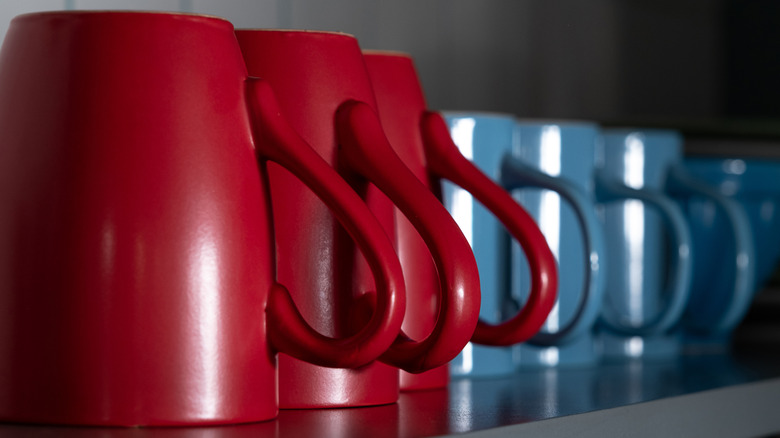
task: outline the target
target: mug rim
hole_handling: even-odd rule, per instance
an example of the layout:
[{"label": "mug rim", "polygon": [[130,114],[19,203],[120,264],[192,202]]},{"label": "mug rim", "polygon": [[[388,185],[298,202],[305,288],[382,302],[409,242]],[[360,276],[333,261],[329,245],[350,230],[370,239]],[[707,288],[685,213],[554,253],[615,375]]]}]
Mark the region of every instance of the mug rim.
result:
[{"label": "mug rim", "polygon": [[461,118],[473,118],[477,117],[512,120],[514,122],[517,118],[512,114],[498,111],[478,110],[473,111],[453,110],[437,110],[441,115],[448,118],[452,118],[456,117]]},{"label": "mug rim", "polygon": [[295,29],[273,28],[236,28],[234,32],[253,33],[258,33],[262,32],[275,33],[304,34],[327,35],[345,37],[356,40],[356,36],[347,32],[326,30],[310,29]]},{"label": "mug rim", "polygon": [[683,139],[683,135],[681,131],[675,129],[656,127],[645,127],[638,126],[634,127],[604,127],[602,131],[604,135],[619,136],[627,136],[632,134],[655,135],[663,134],[672,135],[678,137],[682,140]]},{"label": "mug rim", "polygon": [[414,59],[410,53],[398,50],[384,49],[362,49],[361,52],[365,55],[377,55],[382,56],[403,58],[410,59]]},{"label": "mug rim", "polygon": [[582,119],[570,119],[562,118],[558,119],[554,118],[547,119],[543,118],[522,118],[518,117],[516,120],[516,124],[521,127],[533,127],[558,125],[562,127],[569,128],[577,127],[592,128],[600,131],[602,130],[601,126],[597,121]]},{"label": "mug rim", "polygon": [[[707,181],[711,184],[721,185],[731,180],[737,184],[731,188],[734,196],[765,195],[780,195],[780,182],[773,176],[780,172],[780,160],[771,160],[752,158],[735,157],[686,157],[683,162],[684,166],[695,175]],[[723,166],[732,161],[740,161],[744,163],[744,169],[738,173],[725,171]]]}]

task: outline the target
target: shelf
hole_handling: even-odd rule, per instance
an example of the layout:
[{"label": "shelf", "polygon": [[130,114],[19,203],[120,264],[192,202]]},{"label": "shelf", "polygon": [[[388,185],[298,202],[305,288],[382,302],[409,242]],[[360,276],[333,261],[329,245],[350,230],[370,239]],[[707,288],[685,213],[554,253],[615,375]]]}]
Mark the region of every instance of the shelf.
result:
[{"label": "shelf", "polygon": [[686,357],[673,362],[637,362],[609,364],[594,368],[527,371],[510,378],[454,380],[446,390],[424,391],[403,394],[397,404],[367,408],[282,411],[276,420],[262,423],[236,426],[197,428],[113,428],[42,427],[18,425],[0,425],[0,436],[45,437],[130,437],[135,438],[182,437],[213,438],[280,437],[345,437],[392,438],[456,435],[467,437],[542,436],[575,436],[579,438],[629,435],[634,437],[677,436],[763,436],[780,430],[780,356],[734,354],[733,355]]}]

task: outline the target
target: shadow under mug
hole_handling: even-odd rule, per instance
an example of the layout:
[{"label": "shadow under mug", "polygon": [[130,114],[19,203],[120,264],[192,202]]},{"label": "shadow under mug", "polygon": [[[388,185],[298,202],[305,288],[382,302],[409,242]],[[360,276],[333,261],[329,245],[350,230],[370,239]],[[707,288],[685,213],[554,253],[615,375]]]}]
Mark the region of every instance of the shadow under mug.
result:
[{"label": "shadow under mug", "polygon": [[[279,117],[279,106],[266,82],[248,77],[230,22],[218,18],[184,14],[80,11],[29,14],[13,19],[0,52],[0,355],[0,420],[14,422],[101,425],[192,425],[252,422],[273,418],[277,413],[276,352],[281,352],[325,366],[360,367],[380,356],[396,338],[403,318],[404,293],[401,266],[381,226],[351,188]],[[276,282],[273,229],[267,182],[270,162],[288,169],[322,198],[362,249],[378,282],[376,312],[362,328],[346,338],[332,339],[315,331],[302,318],[285,287]],[[330,275],[310,277],[295,286],[316,290]],[[293,262],[307,265],[317,260],[300,257]]]},{"label": "shadow under mug", "polygon": [[[564,178],[553,177],[536,168],[535,158],[522,162],[513,155],[518,139],[515,118],[506,114],[445,112],[452,138],[463,154],[485,173],[508,188],[529,187],[545,187],[558,203],[554,216],[550,218],[549,204],[541,221],[536,203],[520,203],[536,221],[556,259],[560,273],[558,299],[541,332],[524,344],[513,348],[484,346],[471,343],[451,364],[451,371],[458,376],[495,376],[514,372],[519,364],[518,353],[532,343],[549,346],[567,344],[577,350],[588,350],[589,334],[600,312],[604,285],[601,263],[603,240],[594,208],[584,191]],[[483,292],[481,317],[496,324],[513,313],[520,303],[525,302],[530,284],[526,258],[516,243],[512,243],[513,257],[522,257],[523,261],[513,262],[510,256],[510,239],[498,222],[466,192],[448,183],[445,187],[445,203],[456,221],[473,236],[471,241],[480,269]],[[546,137],[545,150],[557,154],[554,159],[560,168],[562,161],[560,134],[555,144],[550,143],[551,137]],[[593,161],[593,145],[571,145],[570,140],[567,146],[586,155],[584,165]],[[582,160],[568,155],[571,165],[564,174],[568,174],[574,166],[583,164]],[[572,207],[561,208],[559,192]],[[552,317],[559,326],[550,331]],[[564,248],[559,245],[560,241],[568,242]],[[508,202],[518,202],[517,198],[509,198]],[[590,352],[589,357],[595,360],[596,355]]]},{"label": "shadow under mug", "polygon": [[[432,196],[428,208],[440,210],[447,216],[447,222],[434,223],[434,227],[453,227],[460,230],[456,222],[441,203],[441,180],[447,180],[464,189],[485,205],[487,211],[494,215],[520,244],[529,258],[530,272],[529,299],[500,322],[487,319],[480,319],[470,344],[505,346],[525,341],[536,334],[552,308],[556,298],[558,276],[555,260],[539,228],[525,210],[511,199],[510,195],[465,157],[453,142],[444,119],[439,114],[428,111],[422,88],[411,57],[403,53],[366,51],[364,55],[377,98],[380,119],[394,148],[403,161],[436,196]],[[433,265],[423,242],[402,218],[398,218],[398,244],[402,267],[415,269],[415,275],[406,277],[407,284],[433,285],[437,279],[431,275]],[[420,288],[409,292],[410,302],[418,303],[419,308],[406,319],[404,328],[423,334],[435,316],[429,304],[434,289]],[[443,366],[431,372],[417,375],[402,374],[402,390],[425,389],[446,386],[448,379],[448,366]],[[473,236],[473,229],[462,229],[467,236]]]},{"label": "shadow under mug", "polygon": [[[367,202],[390,236],[396,233],[393,211],[396,206],[423,237],[436,263],[432,273],[438,281],[426,292],[430,301],[420,301],[418,290],[430,286],[409,275],[415,267],[401,261],[409,292],[402,334],[380,360],[359,369],[336,369],[319,367],[282,355],[279,362],[281,408],[311,408],[361,406],[394,403],[399,397],[399,369],[419,373],[441,366],[455,357],[472,335],[478,319],[479,288],[476,264],[464,238],[456,226],[448,226],[448,215],[434,207],[438,202],[395,153],[385,136],[377,114],[373,89],[358,42],[352,35],[332,32],[266,30],[237,30],[236,34],[250,74],[268,80],[280,102],[280,111],[298,133],[329,163],[338,171]],[[304,316],[322,330],[349,334],[373,306],[371,290],[375,287],[359,255],[348,253],[338,258],[339,248],[331,243],[336,229],[308,230],[310,224],[331,220],[307,188],[288,176],[283,169],[268,169],[276,231],[284,236],[277,241],[279,254],[288,256],[279,262],[279,281],[294,283],[300,275],[309,276],[321,270],[344,284],[345,288],[324,288],[316,293],[301,288],[300,302],[305,302]],[[431,311],[430,332],[418,333],[409,330],[409,324],[416,324],[416,314]],[[333,251],[337,252],[329,266],[318,263],[302,266],[296,261],[302,258],[319,259]],[[323,309],[340,309],[336,319],[323,318]],[[288,236],[297,236],[303,228],[310,237],[304,244]],[[361,306],[347,306],[354,296],[361,297]],[[398,253],[402,261],[405,256],[402,248]]]}]

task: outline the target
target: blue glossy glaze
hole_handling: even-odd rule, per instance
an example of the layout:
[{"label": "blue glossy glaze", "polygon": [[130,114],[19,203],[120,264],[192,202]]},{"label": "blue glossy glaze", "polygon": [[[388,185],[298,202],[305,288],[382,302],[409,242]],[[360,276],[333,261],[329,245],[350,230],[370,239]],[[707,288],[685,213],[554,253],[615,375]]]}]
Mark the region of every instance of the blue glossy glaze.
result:
[{"label": "blue glossy glaze", "polygon": [[[605,359],[635,357],[653,358],[668,357],[676,354],[680,351],[679,336],[669,328],[681,317],[690,290],[691,274],[690,234],[680,211],[663,193],[669,168],[682,160],[681,138],[677,132],[657,130],[608,130],[603,131],[603,142],[598,148],[597,162],[599,178],[611,184],[622,184],[625,190],[647,193],[640,199],[630,199],[604,204],[603,215],[609,261],[605,302],[605,313],[613,312],[623,318],[600,326],[599,339]],[[672,251],[667,251],[667,235],[672,237],[670,247]],[[663,229],[665,220],[670,226],[668,230]],[[631,333],[630,327],[638,328],[636,333]],[[618,323],[624,328],[615,330]],[[616,200],[622,197],[613,193]]]},{"label": "blue glossy glaze", "polygon": [[772,273],[780,256],[780,217],[777,213],[780,190],[777,180],[780,175],[780,163],[768,161],[710,159],[686,159],[684,171],[699,184],[710,184],[703,193],[683,193],[679,200],[685,210],[694,232],[694,250],[697,255],[695,276],[691,299],[684,326],[686,351],[693,353],[710,353],[728,351],[731,332],[745,316],[755,293]]},{"label": "blue glossy glaze", "polygon": [[[746,212],[754,240],[756,253],[756,293],[765,284],[775,270],[780,259],[780,161],[773,160],[705,158],[687,158],[684,167],[695,177],[712,185],[722,194],[736,200]],[[724,235],[729,232],[726,218],[709,200],[698,198],[689,201],[686,211],[694,229],[694,241],[697,246],[701,245],[703,255],[695,261],[697,266],[703,265],[714,266],[717,252],[712,251],[713,242],[710,237]],[[735,267],[730,263],[721,264],[720,270],[733,276]],[[734,241],[722,242],[729,247],[729,251],[733,251]]]},{"label": "blue glossy glaze", "polygon": [[[520,147],[521,132],[511,115],[479,113],[445,114],[453,138],[463,154],[469,158],[483,171],[507,187],[544,187],[545,199],[554,198],[557,208],[552,211],[548,201],[543,214],[524,204],[527,211],[538,220],[541,216],[546,222],[541,228],[550,242],[555,238],[555,253],[563,274],[559,278],[559,301],[549,327],[531,341],[546,347],[510,348],[493,348],[470,344],[451,365],[453,375],[485,376],[513,372],[523,362],[546,358],[543,364],[580,363],[594,363],[597,359],[591,332],[600,311],[604,284],[600,256],[603,251],[603,237],[587,187],[593,168],[593,138],[598,128],[589,124],[569,124],[563,128],[565,137],[590,137],[579,157],[570,155],[563,159],[560,152],[573,146],[556,146],[557,156],[535,161],[551,166],[577,168],[571,181],[523,159]],[[451,185],[445,184],[444,193],[445,204],[470,238],[482,279],[482,317],[489,321],[497,322],[514,313],[519,302],[523,302],[529,288],[527,271],[520,273],[526,266],[519,258],[524,256],[519,244],[512,242],[514,262],[510,272],[510,239],[501,225],[480,206],[474,204],[469,196]],[[539,189],[526,189],[519,193],[541,192]],[[571,273],[567,266],[578,270],[578,274]],[[557,160],[557,164],[550,164],[550,159]]]},{"label": "blue glossy glaze", "polygon": [[[575,315],[578,303],[583,295],[583,284],[587,284],[589,275],[592,289],[599,297],[591,301],[588,314],[579,325],[577,335],[558,340],[553,338],[546,342],[532,342],[515,347],[522,369],[544,366],[573,366],[595,364],[599,358],[594,342],[592,330],[600,309],[605,284],[602,272],[604,247],[603,233],[596,217],[593,196],[594,151],[599,134],[598,125],[582,122],[551,122],[519,121],[516,125],[517,140],[514,146],[513,155],[517,161],[524,163],[531,169],[524,169],[515,163],[514,167],[505,166],[504,183],[512,181],[512,176],[533,175],[538,172],[548,176],[548,181],[527,181],[524,185],[528,187],[536,186],[545,188],[525,188],[513,191],[513,195],[537,221],[559,263],[560,268],[558,305],[552,311],[542,330],[542,336],[560,333],[563,328]],[[512,292],[515,299],[521,302],[525,300],[529,286],[527,263],[519,245],[513,242],[512,247],[511,268]],[[584,234],[582,228],[589,223],[578,218],[577,211],[589,217],[593,229]],[[595,241],[589,245],[596,250],[589,254],[585,247],[588,236]],[[574,197],[580,197],[582,201],[572,203]]]}]

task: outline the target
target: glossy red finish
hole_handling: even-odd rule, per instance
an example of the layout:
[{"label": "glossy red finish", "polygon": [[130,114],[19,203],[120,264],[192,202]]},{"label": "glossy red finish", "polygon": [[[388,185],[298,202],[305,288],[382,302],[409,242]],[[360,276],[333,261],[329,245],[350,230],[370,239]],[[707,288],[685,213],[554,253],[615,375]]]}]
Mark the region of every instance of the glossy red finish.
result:
[{"label": "glossy red finish", "polygon": [[[250,74],[268,80],[279,99],[283,116],[317,152],[341,172],[364,197],[391,236],[395,231],[393,209],[389,199],[411,217],[432,246],[442,279],[429,286],[435,299],[425,305],[440,312],[438,320],[432,322],[430,332],[419,334],[420,342],[401,337],[382,358],[383,362],[417,372],[445,364],[457,355],[473,334],[479,312],[479,283],[475,260],[463,235],[441,205],[401,162],[385,139],[376,114],[374,97],[357,40],[349,35],[325,32],[238,30],[237,34]],[[333,273],[331,288],[320,293],[295,296],[300,303],[308,303],[301,311],[318,329],[335,334],[348,333],[371,305],[371,297],[362,300],[364,305],[350,308],[343,303],[374,288],[373,282],[364,275],[364,262],[351,246],[341,242],[339,227],[327,228],[331,220],[303,186],[280,169],[269,169],[280,260],[278,271],[280,281],[289,284],[316,276],[307,265],[285,265],[280,262],[318,253],[305,248],[331,248],[333,258],[320,258],[319,271]],[[302,408],[369,405],[391,403],[398,399],[398,370],[378,362],[357,370],[338,370],[319,368],[281,355],[280,360],[280,404],[282,408]],[[336,309],[341,319],[334,322],[322,317],[323,309]],[[414,314],[417,301],[406,310]],[[305,225],[309,233],[301,235],[300,230]],[[291,209],[290,199],[296,199],[295,209]],[[407,283],[408,290],[417,286],[413,283]],[[277,191],[285,193],[286,197],[276,196]]]},{"label": "glossy red finish", "polygon": [[[445,178],[467,190],[500,220],[524,249],[528,257],[531,276],[531,290],[527,301],[517,315],[500,324],[492,325],[480,321],[471,340],[484,345],[507,346],[527,340],[539,331],[555,303],[558,282],[556,261],[543,235],[531,217],[507,192],[495,183],[462,155],[452,141],[445,123],[438,114],[426,110],[424,95],[411,58],[405,54],[367,51],[364,55],[377,100],[381,122],[393,147],[407,166],[436,193],[440,193],[439,178]],[[435,270],[425,245],[408,221],[398,216],[398,249],[409,290],[409,305],[403,327],[404,332],[414,335],[428,331],[435,320],[435,310],[410,303],[427,303],[435,299],[431,287],[412,290],[412,285],[429,285],[436,282]],[[407,390],[434,388],[447,385],[447,370],[443,367],[427,373],[417,375],[402,373],[402,389]],[[411,266],[416,270],[412,275],[407,269]]]},{"label": "glossy red finish", "polygon": [[[391,243],[362,201],[341,178],[278,117],[279,109],[267,83],[249,79],[230,22],[211,17],[162,13],[74,12],[32,14],[16,18],[10,25],[0,55],[0,421],[102,425],[165,425],[238,423],[272,419],[277,413],[276,350],[327,366],[361,366],[385,352],[398,334],[405,305],[401,269]],[[275,281],[273,240],[267,186],[267,159],[283,165],[315,189],[355,237],[377,279],[376,310],[365,327],[346,339],[329,339],[305,325],[285,289]],[[315,263],[318,253],[295,260],[299,265]],[[295,286],[317,288],[314,282]],[[318,278],[327,285],[330,275]]]}]

